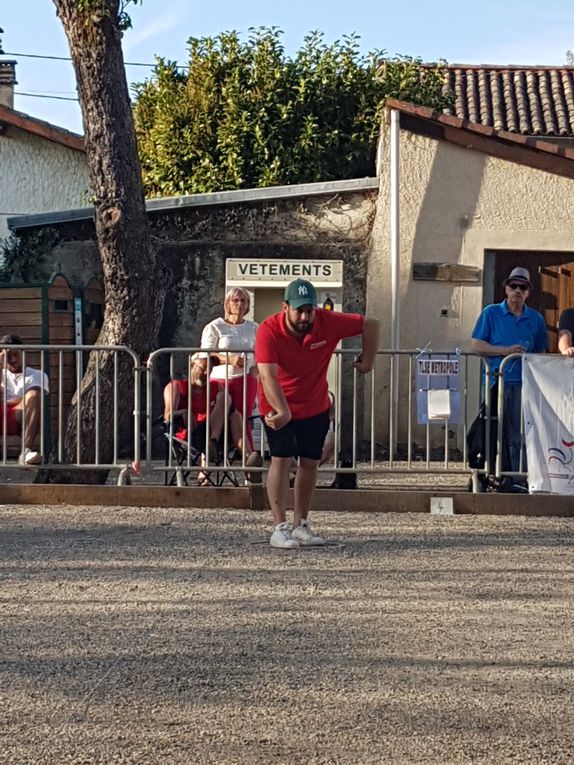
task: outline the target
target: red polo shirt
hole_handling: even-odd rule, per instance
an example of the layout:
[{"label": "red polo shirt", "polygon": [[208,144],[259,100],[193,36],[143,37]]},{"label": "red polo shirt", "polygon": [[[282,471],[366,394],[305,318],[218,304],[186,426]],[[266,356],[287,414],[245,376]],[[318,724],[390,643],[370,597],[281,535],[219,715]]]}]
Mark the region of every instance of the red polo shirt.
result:
[{"label": "red polo shirt", "polygon": [[[191,411],[195,418],[197,423],[199,423],[207,419],[207,388],[202,386],[192,385],[192,402]],[[190,383],[188,379],[175,379],[173,382],[174,386],[178,388],[180,394],[180,398],[178,406],[179,410],[188,410],[188,400]],[[210,410],[214,406],[218,390],[217,386],[212,384],[210,387]]]},{"label": "red polo shirt", "polygon": [[[255,343],[255,358],[257,363],[278,364],[278,380],[287,400],[293,419],[297,420],[309,418],[327,410],[330,405],[328,394],[327,369],[334,350],[341,339],[362,334],[365,317],[359,314],[347,314],[317,309],[310,332],[306,334],[302,342],[287,331],[284,312],[280,312],[267,318],[258,328]],[[271,411],[260,381],[258,396],[260,413],[264,415]]]}]

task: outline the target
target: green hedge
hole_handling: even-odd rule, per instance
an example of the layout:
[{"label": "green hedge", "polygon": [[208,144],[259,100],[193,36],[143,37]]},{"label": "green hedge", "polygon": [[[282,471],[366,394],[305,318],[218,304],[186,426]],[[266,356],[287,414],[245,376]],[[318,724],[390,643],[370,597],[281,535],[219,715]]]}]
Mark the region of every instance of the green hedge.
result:
[{"label": "green hedge", "polygon": [[362,177],[374,175],[376,142],[384,99],[393,97],[442,110],[446,103],[441,67],[421,67],[421,60],[404,57],[388,58],[383,50],[360,54],[358,37],[352,35],[327,46],[320,31],[308,34],[302,47],[292,58],[285,56],[280,29],[253,29],[248,40],[242,42],[236,32],[224,32],[216,37],[189,38],[189,69],[184,73],[172,62],[159,59],[151,80],[135,85],[134,113],[146,192],[150,197]]}]

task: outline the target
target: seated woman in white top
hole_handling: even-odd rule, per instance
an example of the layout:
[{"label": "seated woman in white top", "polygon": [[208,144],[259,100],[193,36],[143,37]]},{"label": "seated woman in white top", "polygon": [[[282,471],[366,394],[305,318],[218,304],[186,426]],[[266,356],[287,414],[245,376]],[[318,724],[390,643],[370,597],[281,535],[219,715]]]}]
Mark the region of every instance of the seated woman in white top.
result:
[{"label": "seated woman in white top", "polygon": [[[256,370],[253,353],[257,323],[244,318],[250,307],[250,297],[246,291],[235,286],[227,292],[224,302],[224,317],[215,319],[206,325],[202,333],[201,349],[212,349],[219,358],[220,364],[214,367],[210,376],[210,383],[224,389],[226,379],[233,407],[243,416],[244,390],[244,380],[245,384],[246,413],[248,418],[252,414],[257,392]],[[254,452],[251,429],[247,422],[248,453]],[[200,366],[195,362],[198,376],[202,371]],[[205,358],[201,360],[204,367],[207,362]],[[251,351],[244,354],[240,351]],[[192,369],[192,380],[195,373]]]}]

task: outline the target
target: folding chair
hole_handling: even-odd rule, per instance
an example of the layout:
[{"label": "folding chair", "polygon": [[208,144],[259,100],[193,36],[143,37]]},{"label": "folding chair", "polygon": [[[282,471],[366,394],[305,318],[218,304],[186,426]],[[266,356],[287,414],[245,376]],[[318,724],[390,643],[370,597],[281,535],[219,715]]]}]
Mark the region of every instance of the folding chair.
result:
[{"label": "folding chair", "polygon": [[[194,477],[200,473],[204,474],[207,485],[218,486],[223,486],[227,480],[234,486],[239,486],[232,464],[238,457],[238,452],[235,447],[231,447],[228,452],[227,465],[224,466],[223,444],[221,438],[219,443],[215,460],[207,468],[201,465],[203,451],[205,447],[205,437],[200,434],[192,434],[192,439],[188,450],[188,440],[172,436],[166,432],[165,437],[167,442],[165,466],[171,466],[174,470],[170,476],[169,471],[165,470],[165,485],[189,485],[188,481],[190,476]],[[202,468],[199,472],[190,468]]]}]

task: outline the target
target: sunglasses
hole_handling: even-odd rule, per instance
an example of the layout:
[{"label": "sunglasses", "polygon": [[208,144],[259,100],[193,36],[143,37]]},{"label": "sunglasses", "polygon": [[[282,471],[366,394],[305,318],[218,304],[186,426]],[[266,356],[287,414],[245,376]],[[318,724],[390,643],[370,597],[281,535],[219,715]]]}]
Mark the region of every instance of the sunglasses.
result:
[{"label": "sunglasses", "polygon": [[507,285],[509,288],[514,290],[518,289],[522,291],[526,291],[530,289],[529,285],[528,284],[512,282]]}]

